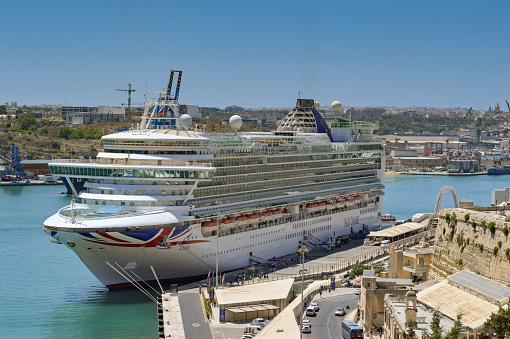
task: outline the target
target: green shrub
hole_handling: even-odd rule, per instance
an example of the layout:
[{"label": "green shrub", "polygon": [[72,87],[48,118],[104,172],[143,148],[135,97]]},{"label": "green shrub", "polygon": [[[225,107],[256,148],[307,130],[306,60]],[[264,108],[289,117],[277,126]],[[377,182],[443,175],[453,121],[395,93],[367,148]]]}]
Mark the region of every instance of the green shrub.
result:
[{"label": "green shrub", "polygon": [[450,221],[450,214],[448,213],[446,214],[445,215],[445,220],[448,224]]},{"label": "green shrub", "polygon": [[506,216],[505,220],[506,222],[510,222],[510,216]]},{"label": "green shrub", "polygon": [[509,230],[507,226],[505,226],[502,231],[506,238],[507,237],[508,237]]},{"label": "green shrub", "polygon": [[486,226],[486,222],[484,219],[482,222],[481,220],[480,226],[483,228],[487,227]]},{"label": "green shrub", "polygon": [[443,236],[445,234],[446,230],[447,229],[443,229]]},{"label": "green shrub", "polygon": [[461,266],[462,266],[462,259],[459,259],[457,262],[458,265]]},{"label": "green shrub", "polygon": [[465,248],[465,246],[466,245],[462,246],[460,250],[461,252],[462,254]]},{"label": "green shrub", "polygon": [[465,214],[464,219],[467,223],[468,222],[470,218],[470,215],[469,214]]},{"label": "green shrub", "polygon": [[483,244],[480,244],[479,247],[480,252],[483,252],[484,247]]},{"label": "green shrub", "polygon": [[502,245],[502,241],[498,241],[498,246],[501,250]]},{"label": "green shrub", "polygon": [[508,260],[510,261],[510,248],[508,248],[505,250],[505,254]]},{"label": "green shrub", "polygon": [[497,256],[499,248],[497,247],[499,246],[495,246],[493,250],[494,255]]},{"label": "green shrub", "polygon": [[466,243],[468,246],[470,242],[470,238],[467,238]]},{"label": "green shrub", "polygon": [[476,229],[476,222],[473,221],[471,224],[472,228],[475,229]]},{"label": "green shrub", "polygon": [[496,230],[496,226],[495,222],[491,222],[488,224],[488,228],[491,233],[494,234]]}]

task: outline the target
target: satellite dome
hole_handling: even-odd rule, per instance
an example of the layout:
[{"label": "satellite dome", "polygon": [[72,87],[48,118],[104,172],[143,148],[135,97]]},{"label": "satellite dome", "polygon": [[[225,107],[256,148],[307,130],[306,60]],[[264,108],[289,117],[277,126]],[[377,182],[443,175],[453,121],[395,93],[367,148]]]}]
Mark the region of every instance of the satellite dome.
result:
[{"label": "satellite dome", "polygon": [[342,110],[342,104],[338,101],[334,101],[331,105],[332,110],[337,114]]},{"label": "satellite dome", "polygon": [[192,122],[192,118],[191,116],[187,114],[183,114],[180,118],[184,125],[189,128]]},{"label": "satellite dome", "polygon": [[242,124],[242,118],[238,115],[233,115],[229,120],[230,125],[232,129],[237,130],[238,130],[241,128]]},{"label": "satellite dome", "polygon": [[314,100],[314,108],[315,110],[319,110],[320,108],[320,103],[318,101]]}]

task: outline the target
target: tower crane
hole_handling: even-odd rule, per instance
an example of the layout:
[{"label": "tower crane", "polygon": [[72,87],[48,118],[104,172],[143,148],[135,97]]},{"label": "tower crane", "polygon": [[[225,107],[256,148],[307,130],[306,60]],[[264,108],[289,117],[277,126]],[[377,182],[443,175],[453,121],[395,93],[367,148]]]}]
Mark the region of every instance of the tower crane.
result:
[{"label": "tower crane", "polygon": [[130,111],[131,105],[131,93],[136,91],[136,90],[131,88],[131,83],[128,83],[128,89],[115,89],[118,91],[123,91],[128,92],[128,104],[127,102],[128,108],[128,112]]}]

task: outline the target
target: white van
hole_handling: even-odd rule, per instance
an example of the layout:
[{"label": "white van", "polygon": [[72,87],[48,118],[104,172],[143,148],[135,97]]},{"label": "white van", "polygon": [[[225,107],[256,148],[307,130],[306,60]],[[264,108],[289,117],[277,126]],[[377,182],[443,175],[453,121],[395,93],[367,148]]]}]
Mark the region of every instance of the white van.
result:
[{"label": "white van", "polygon": [[380,245],[380,246],[384,246],[389,244],[391,242],[388,240],[383,240]]},{"label": "white van", "polygon": [[306,311],[306,315],[309,316],[316,316],[316,312],[314,307],[308,307]]}]

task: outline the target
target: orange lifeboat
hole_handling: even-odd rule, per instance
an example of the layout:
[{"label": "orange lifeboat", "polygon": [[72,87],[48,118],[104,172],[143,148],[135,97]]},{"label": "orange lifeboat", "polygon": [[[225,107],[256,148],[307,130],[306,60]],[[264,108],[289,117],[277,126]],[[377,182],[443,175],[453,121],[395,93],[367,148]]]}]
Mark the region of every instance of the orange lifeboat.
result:
[{"label": "orange lifeboat", "polygon": [[354,200],[360,200],[360,196],[359,195],[355,195],[354,198]]},{"label": "orange lifeboat", "polygon": [[234,223],[235,221],[235,219],[231,217],[228,217],[222,220],[222,224],[227,224]]},{"label": "orange lifeboat", "polygon": [[206,221],[202,223],[202,226],[205,227],[209,227],[218,226],[218,222],[215,220],[208,220],[210,221]]},{"label": "orange lifeboat", "polygon": [[277,215],[282,213],[282,211],[278,209],[277,209],[273,211],[273,215]]},{"label": "orange lifeboat", "polygon": [[237,221],[244,221],[248,219],[246,216],[242,215],[237,217],[234,219]]},{"label": "orange lifeboat", "polygon": [[254,212],[255,213],[252,213],[248,215],[247,216],[248,219],[255,219],[259,218],[259,214],[258,214]]},{"label": "orange lifeboat", "polygon": [[266,216],[264,217],[272,215],[272,212],[270,211],[264,211],[262,214],[262,216]]},{"label": "orange lifeboat", "polygon": [[316,205],[321,206],[326,206],[326,203],[323,201],[320,202]]}]

